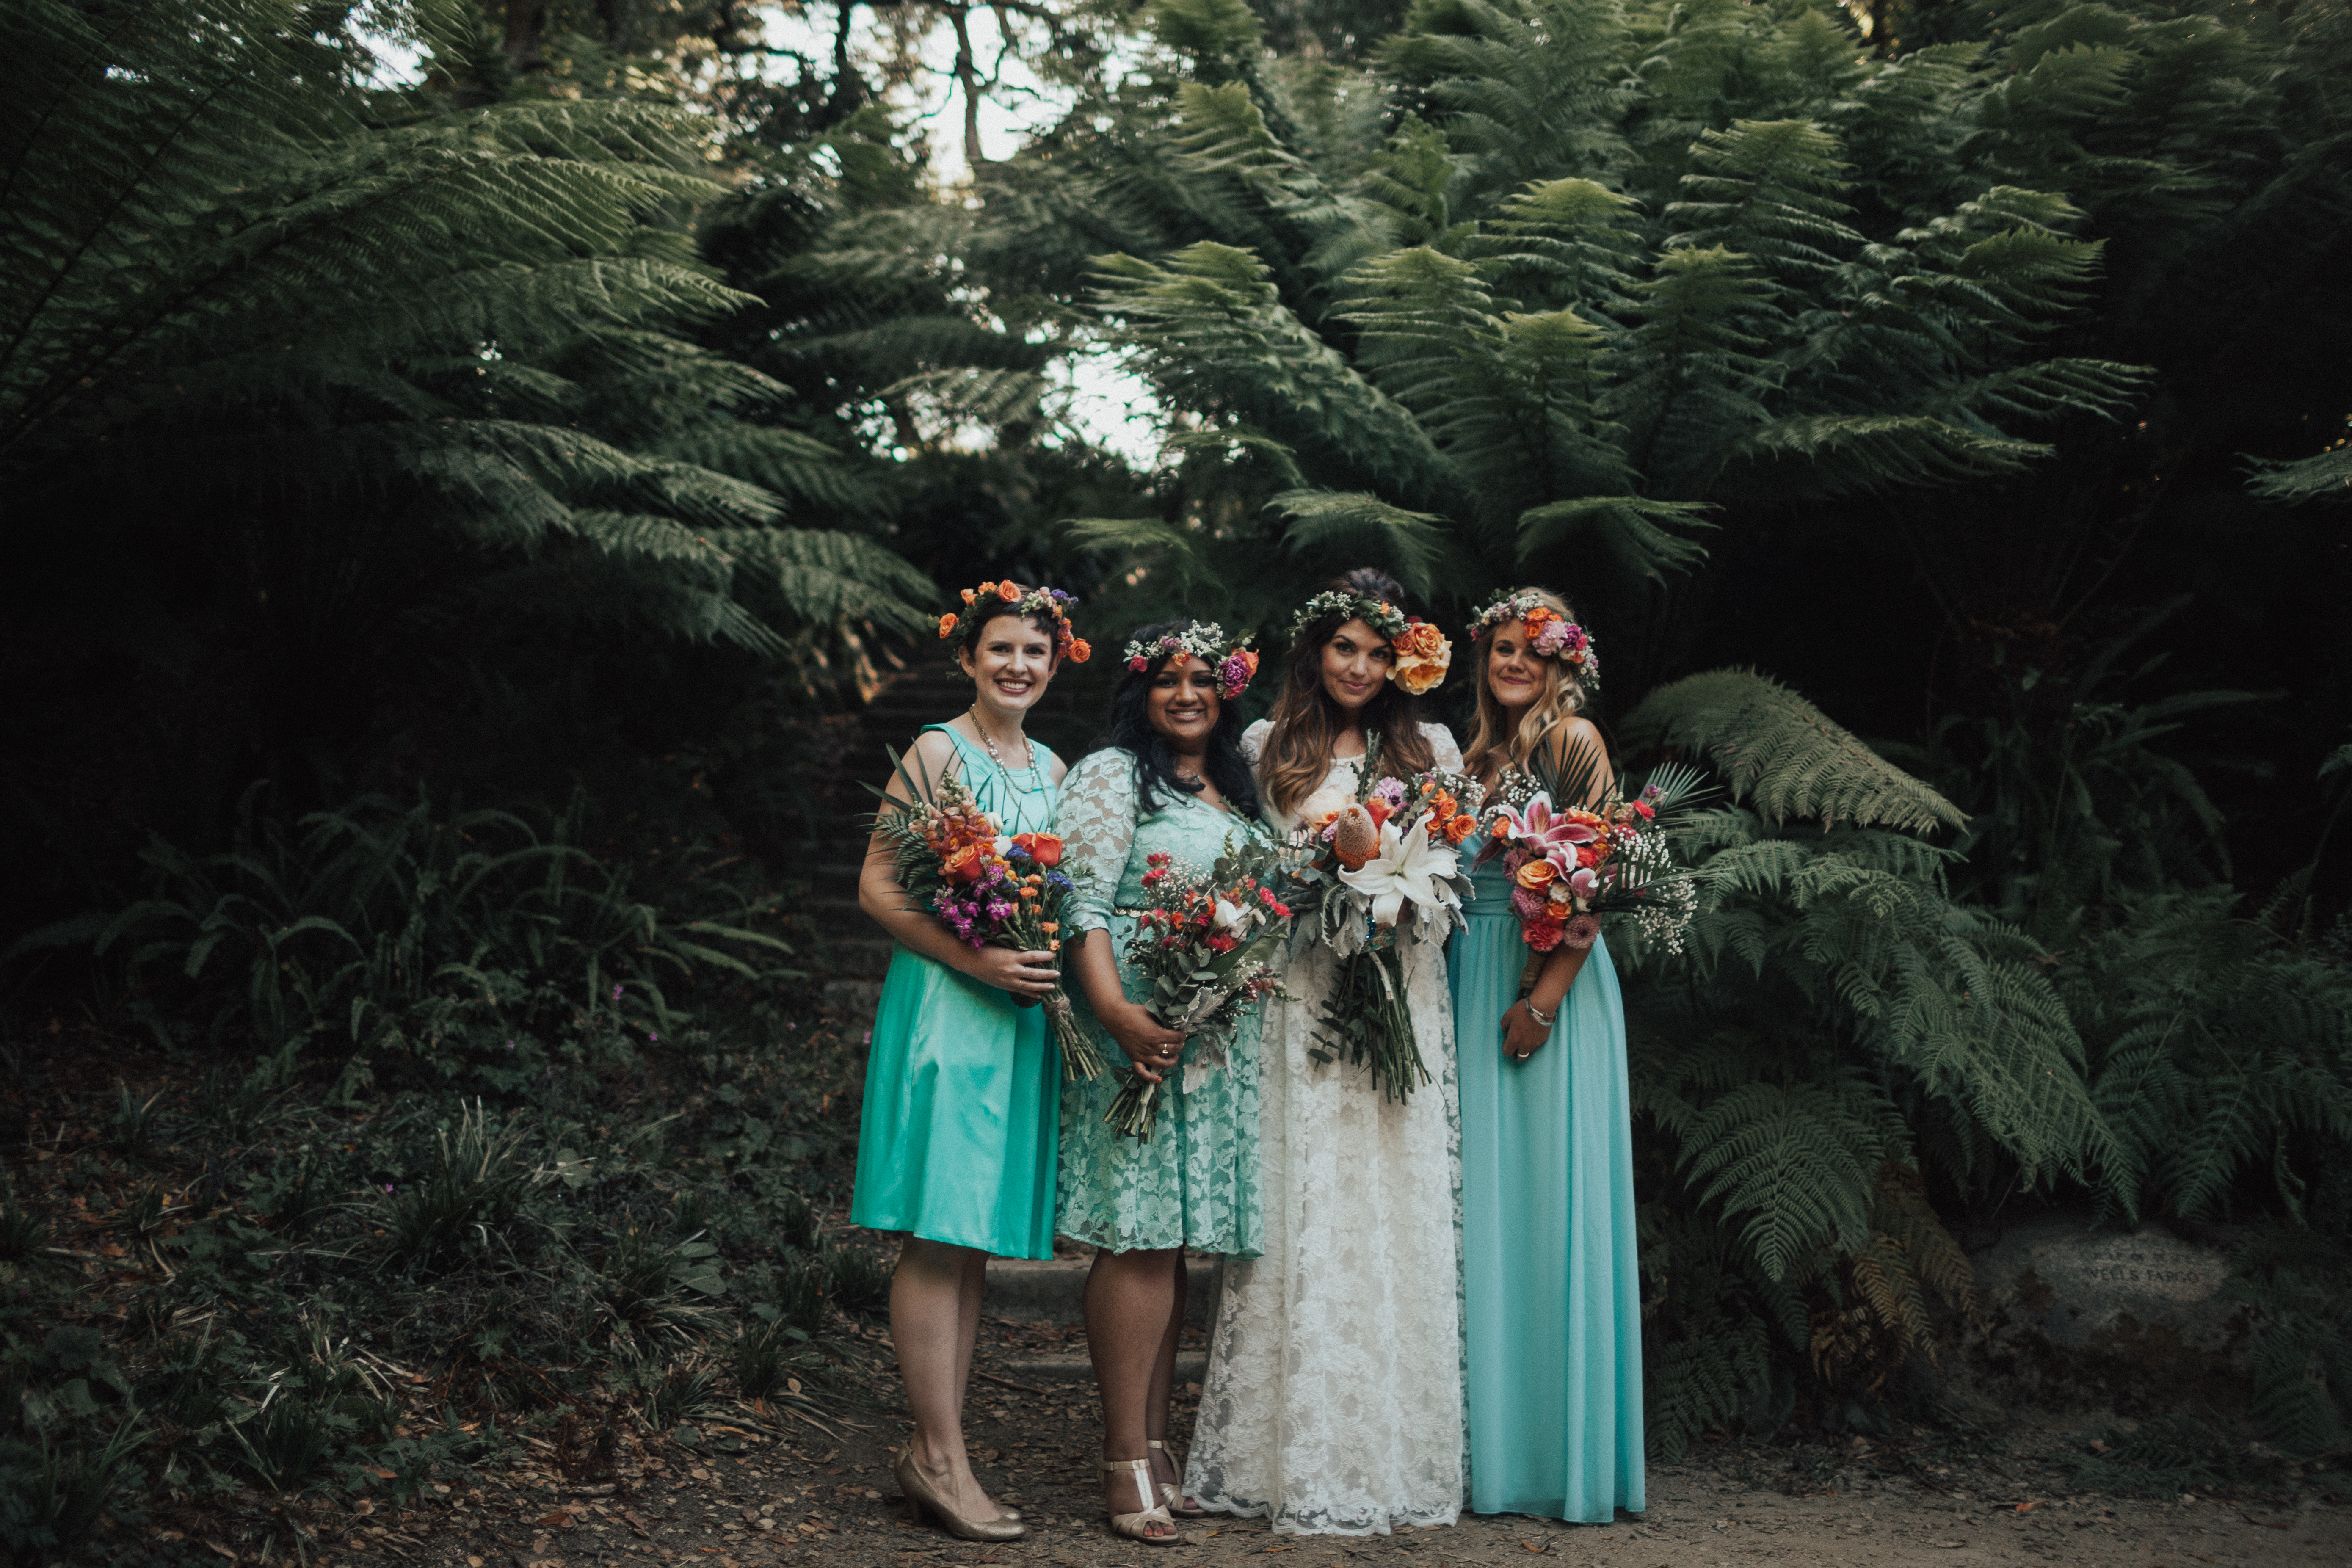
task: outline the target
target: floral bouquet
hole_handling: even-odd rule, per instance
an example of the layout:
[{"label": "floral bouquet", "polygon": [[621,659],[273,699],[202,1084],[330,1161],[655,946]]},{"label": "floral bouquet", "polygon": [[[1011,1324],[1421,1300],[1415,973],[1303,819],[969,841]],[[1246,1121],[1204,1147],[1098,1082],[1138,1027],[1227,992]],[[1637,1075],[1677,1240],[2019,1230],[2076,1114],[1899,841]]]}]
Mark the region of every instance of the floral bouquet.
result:
[{"label": "floral bouquet", "polygon": [[[1183,1085],[1188,1092],[1200,1087],[1210,1071],[1225,1068],[1234,1032],[1253,1004],[1281,990],[1269,960],[1289,929],[1292,911],[1275,893],[1272,881],[1282,859],[1278,850],[1260,843],[1229,841],[1208,873],[1175,861],[1168,853],[1152,853],[1141,879],[1149,900],[1125,949],[1128,963],[1151,982],[1147,1008],[1163,1025],[1186,1035]],[[1132,1072],[1104,1119],[1119,1133],[1150,1142],[1161,1087]]]},{"label": "floral bouquet", "polygon": [[[1075,884],[1059,868],[1063,841],[1050,834],[1003,835],[960,779],[950,776],[917,786],[900,757],[892,763],[910,798],[897,802],[877,789],[885,803],[875,817],[875,829],[893,851],[895,877],[908,897],[908,907],[931,913],[972,948],[992,945],[1061,954],[1061,911]],[[1095,1079],[1106,1069],[1097,1047],[1075,1018],[1067,993],[1058,984],[1042,998],[1013,994],[1016,1006],[1043,1005],[1060,1050],[1066,1076],[1070,1080]]]},{"label": "floral bouquet", "polygon": [[[1673,854],[1668,837],[1675,818],[1694,802],[1702,778],[1696,771],[1671,765],[1661,770],[1630,800],[1615,790],[1597,792],[1598,757],[1584,747],[1570,754],[1555,778],[1515,770],[1505,779],[1498,804],[1489,816],[1486,857],[1499,855],[1513,883],[1511,903],[1527,945],[1539,954],[1563,945],[1589,948],[1599,936],[1601,914],[1633,912],[1643,931],[1676,954],[1697,906],[1696,879]],[[1559,801],[1595,800],[1591,805],[1561,805]]]},{"label": "floral bouquet", "polygon": [[1315,903],[1317,935],[1339,955],[1339,968],[1331,998],[1323,1010],[1311,1055],[1318,1062],[1340,1059],[1365,1066],[1385,1096],[1401,1101],[1431,1079],[1413,1036],[1397,931],[1410,907],[1419,940],[1438,940],[1462,921],[1461,900],[1470,890],[1456,848],[1477,826],[1484,789],[1463,775],[1431,770],[1408,783],[1379,773],[1377,737],[1370,737],[1353,795],[1336,791],[1308,797],[1291,846],[1305,863],[1296,874],[1307,891],[1296,901]]}]

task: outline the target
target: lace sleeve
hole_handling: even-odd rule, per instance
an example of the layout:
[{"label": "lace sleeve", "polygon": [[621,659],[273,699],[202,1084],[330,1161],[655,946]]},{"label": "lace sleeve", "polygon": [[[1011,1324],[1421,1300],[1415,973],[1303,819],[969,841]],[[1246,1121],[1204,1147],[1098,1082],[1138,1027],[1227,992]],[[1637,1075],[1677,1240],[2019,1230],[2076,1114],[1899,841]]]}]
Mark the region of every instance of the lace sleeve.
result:
[{"label": "lace sleeve", "polygon": [[1108,748],[1090,753],[1068,773],[1058,798],[1056,830],[1066,842],[1066,868],[1083,866],[1092,874],[1080,879],[1067,908],[1067,918],[1078,931],[1110,929],[1110,914],[1137,828],[1138,807],[1133,756],[1124,750]]},{"label": "lace sleeve", "polygon": [[1272,720],[1261,719],[1255,721],[1245,729],[1240,742],[1241,750],[1245,762],[1254,769],[1257,766],[1273,727]]},{"label": "lace sleeve", "polygon": [[1435,768],[1458,773],[1464,770],[1464,758],[1449,729],[1443,724],[1424,723],[1422,727],[1425,738],[1430,742]]}]

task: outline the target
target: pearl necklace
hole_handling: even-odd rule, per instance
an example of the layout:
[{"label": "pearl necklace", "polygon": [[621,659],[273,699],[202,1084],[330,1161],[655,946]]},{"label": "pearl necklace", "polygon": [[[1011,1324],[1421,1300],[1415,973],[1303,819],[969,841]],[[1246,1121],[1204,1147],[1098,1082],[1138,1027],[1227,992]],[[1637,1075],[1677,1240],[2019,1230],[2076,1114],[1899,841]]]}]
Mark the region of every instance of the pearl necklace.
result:
[{"label": "pearl necklace", "polygon": [[[981,721],[979,705],[975,702],[970,711],[974,720],[974,724],[990,755],[1010,785],[1013,784],[1010,771],[1004,763],[996,742]],[[1034,773],[1035,768],[1034,741],[1024,734],[1024,771]]]}]

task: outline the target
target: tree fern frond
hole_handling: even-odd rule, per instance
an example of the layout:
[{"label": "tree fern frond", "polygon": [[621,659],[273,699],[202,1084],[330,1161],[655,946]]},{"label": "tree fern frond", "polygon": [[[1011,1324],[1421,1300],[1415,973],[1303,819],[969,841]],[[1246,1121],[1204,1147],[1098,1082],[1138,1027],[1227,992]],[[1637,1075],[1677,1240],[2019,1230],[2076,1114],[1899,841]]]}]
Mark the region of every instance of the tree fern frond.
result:
[{"label": "tree fern frond", "polygon": [[1713,528],[1704,514],[1714,509],[1706,502],[1654,500],[1640,496],[1592,496],[1548,503],[1524,511],[1518,519],[1518,554],[1522,563],[1539,554],[1559,548],[1588,531],[1598,532],[1603,548],[1617,555],[1633,573],[1653,577],[1690,570],[1706,558],[1705,547],[1669,530]]},{"label": "tree fern frond", "polygon": [[1803,816],[1921,831],[1958,826],[1966,820],[1957,807],[1927,785],[1887,763],[1798,695],[1756,671],[1721,670],[1687,678],[1654,690],[1624,721],[1622,730],[1628,747],[1667,746],[1703,752],[1727,774],[1736,798],[1750,799],[1769,822]]},{"label": "tree fern frond", "polygon": [[2342,500],[2352,498],[2352,443],[2344,443],[2311,457],[2294,460],[2253,459],[2248,464],[2254,476],[2247,489],[2260,499],[2294,504],[2314,500]]},{"label": "tree fern frond", "polygon": [[1390,505],[1369,494],[1294,489],[1272,496],[1265,505],[1290,519],[1284,536],[1286,546],[1294,551],[1339,547],[1356,553],[1368,553],[1389,563],[1401,584],[1414,596],[1428,596],[1438,583],[1436,569],[1446,561],[1446,537],[1434,514],[1410,511]]}]

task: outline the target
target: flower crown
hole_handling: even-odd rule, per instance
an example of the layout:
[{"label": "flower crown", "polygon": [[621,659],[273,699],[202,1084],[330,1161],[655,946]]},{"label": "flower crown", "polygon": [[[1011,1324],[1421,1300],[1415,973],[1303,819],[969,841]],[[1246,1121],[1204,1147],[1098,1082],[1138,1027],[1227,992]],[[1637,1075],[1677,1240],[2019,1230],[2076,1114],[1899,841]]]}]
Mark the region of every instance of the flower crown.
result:
[{"label": "flower crown", "polygon": [[1345,590],[1328,590],[1312,596],[1294,614],[1289,626],[1291,640],[1296,641],[1311,625],[1328,616],[1338,616],[1341,623],[1358,617],[1393,643],[1412,622],[1404,613],[1384,601]]},{"label": "flower crown", "polygon": [[1387,602],[1345,590],[1329,590],[1314,595],[1293,616],[1289,631],[1294,643],[1316,622],[1336,614],[1342,622],[1358,617],[1389,641],[1395,655],[1388,678],[1413,695],[1422,695],[1441,682],[1450,664],[1452,646],[1434,624],[1409,616]]},{"label": "flower crown", "polygon": [[1480,611],[1468,634],[1475,642],[1493,628],[1515,621],[1525,622],[1531,650],[1539,657],[1559,658],[1568,665],[1580,685],[1589,691],[1597,689],[1599,667],[1595,640],[1583,627],[1541,602],[1533,592],[1521,592],[1503,595]]},{"label": "flower crown", "polygon": [[1056,653],[1073,663],[1085,663],[1091,656],[1090,645],[1076,636],[1066,608],[1076,602],[1073,595],[1042,585],[1024,592],[1020,584],[1009,580],[983,583],[961,594],[965,610],[941,615],[939,621],[939,637],[943,640],[956,637],[971,617],[981,614],[983,605],[1008,605],[1021,618],[1045,618],[1055,623]]},{"label": "flower crown", "polygon": [[1228,641],[1219,624],[1192,621],[1180,631],[1167,633],[1149,642],[1138,641],[1129,644],[1124,657],[1128,669],[1139,673],[1147,669],[1154,659],[1165,658],[1179,661],[1196,658],[1214,670],[1221,700],[1230,700],[1240,696],[1258,670],[1259,654],[1246,647],[1247,637]]}]

